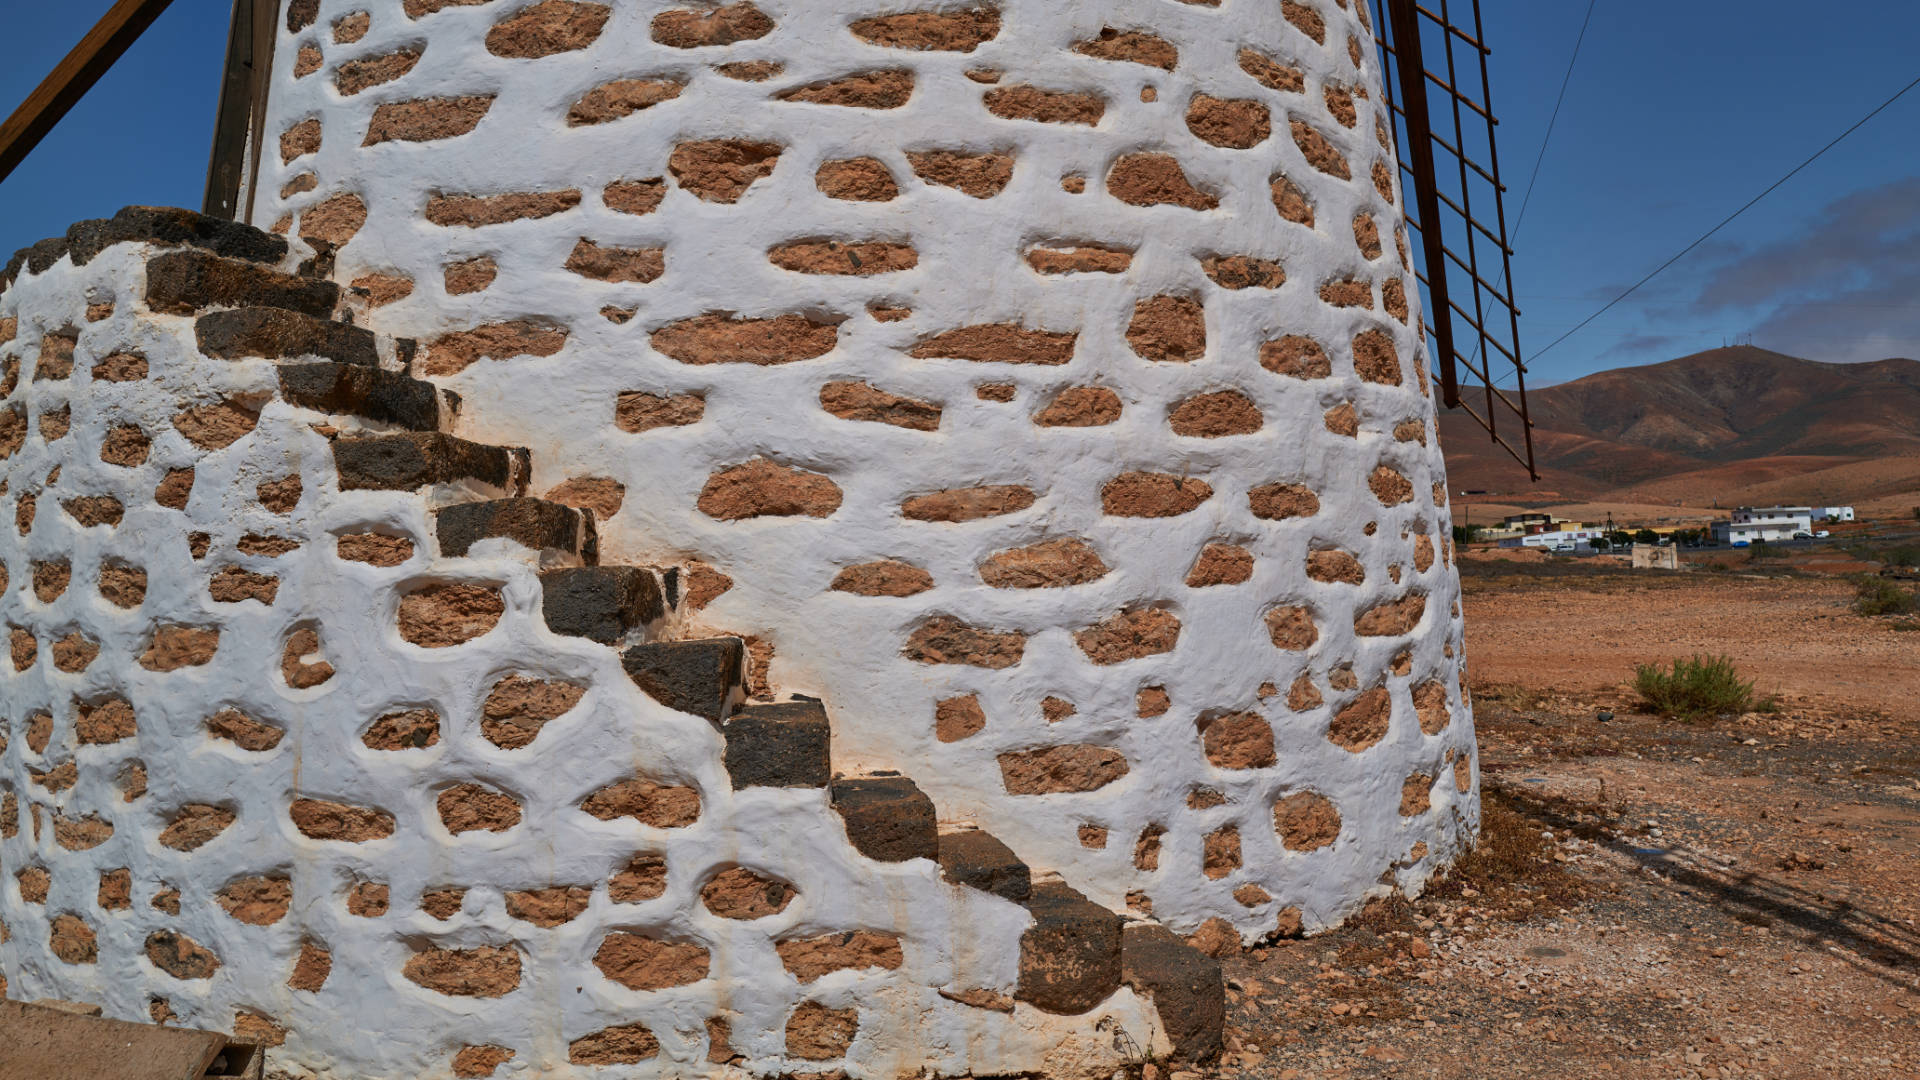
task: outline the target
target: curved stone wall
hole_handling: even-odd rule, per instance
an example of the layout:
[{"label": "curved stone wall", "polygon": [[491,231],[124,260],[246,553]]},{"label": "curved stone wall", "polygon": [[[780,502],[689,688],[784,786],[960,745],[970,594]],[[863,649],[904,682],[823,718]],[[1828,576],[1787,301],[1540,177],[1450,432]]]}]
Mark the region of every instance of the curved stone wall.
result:
[{"label": "curved stone wall", "polygon": [[747,636],[773,682],[836,702],[836,768],[911,772],[951,818],[982,824],[1104,905],[1148,912],[1182,932],[1224,918],[1245,938],[1336,921],[1382,884],[1413,890],[1472,833],[1478,813],[1448,508],[1376,61],[1362,13],[1342,0],[1044,0],[912,5],[826,0],[724,5],[312,0],[292,5],[281,39],[257,221],[328,247],[376,326],[423,339],[422,373],[463,395],[473,429],[535,449],[534,490],[597,510],[603,549],[630,560],[693,562],[698,624]]}]

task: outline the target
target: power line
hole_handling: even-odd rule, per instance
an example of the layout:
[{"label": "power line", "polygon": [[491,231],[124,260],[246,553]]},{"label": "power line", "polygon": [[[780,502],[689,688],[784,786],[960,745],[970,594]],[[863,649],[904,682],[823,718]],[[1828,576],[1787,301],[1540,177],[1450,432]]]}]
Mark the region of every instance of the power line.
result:
[{"label": "power line", "polygon": [[1703,243],[1822,156],[1843,140],[1920,84],[1920,77],[1917,77],[1742,206],[1566,333],[1532,354],[1531,359],[1536,360],[1604,314]]},{"label": "power line", "polygon": [[1519,234],[1549,145],[1596,5],[1598,0],[1590,0],[1588,8],[1567,67],[1559,93],[1518,213],[1510,243],[1517,244]]}]

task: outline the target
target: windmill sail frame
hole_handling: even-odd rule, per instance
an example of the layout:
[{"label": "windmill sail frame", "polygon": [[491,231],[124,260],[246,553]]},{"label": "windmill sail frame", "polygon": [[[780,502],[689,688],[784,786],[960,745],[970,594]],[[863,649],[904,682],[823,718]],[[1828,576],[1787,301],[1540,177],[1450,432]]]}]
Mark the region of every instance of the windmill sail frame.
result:
[{"label": "windmill sail frame", "polygon": [[[1439,11],[1418,0],[1367,0],[1374,9],[1375,42],[1383,62],[1383,87],[1399,147],[1407,226],[1418,235],[1415,273],[1424,296],[1423,329],[1437,364],[1442,403],[1471,417],[1538,481],[1512,281],[1510,248],[1495,130],[1499,122],[1492,112],[1488,56],[1479,0],[1431,0]],[[1479,381],[1484,402],[1479,410],[1461,395],[1461,369]],[[1461,89],[1461,74],[1479,77],[1479,98]],[[1453,7],[1471,8],[1470,22],[1455,22]],[[1443,71],[1429,70],[1428,55],[1444,55]],[[1522,446],[1516,447],[1501,431],[1518,427]],[[1495,375],[1512,375],[1513,391],[1502,390]]]}]

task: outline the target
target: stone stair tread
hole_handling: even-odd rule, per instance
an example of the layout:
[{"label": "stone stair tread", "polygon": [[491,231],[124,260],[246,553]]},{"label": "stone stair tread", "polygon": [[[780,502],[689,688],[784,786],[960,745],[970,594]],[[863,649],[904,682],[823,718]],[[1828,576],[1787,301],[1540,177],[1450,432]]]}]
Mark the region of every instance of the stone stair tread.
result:
[{"label": "stone stair tread", "polygon": [[733,704],[744,695],[745,642],[735,636],[686,641],[652,642],[629,648],[622,653],[622,663],[629,677],[639,688],[665,706],[703,717],[719,728]]},{"label": "stone stair tread", "polygon": [[1014,997],[1046,1012],[1074,1016],[1094,1008],[1118,989],[1122,981],[1123,917],[1093,902],[1061,880],[1035,882],[1025,905],[1035,921],[1021,937],[1018,985]]},{"label": "stone stair tread", "polygon": [[1223,973],[1219,963],[1157,923],[1130,923],[1122,932],[1122,979],[1128,986],[1152,999],[1172,1046],[1172,1057],[1174,1061],[1204,1063],[1216,1059],[1223,1048],[1226,1003]]},{"label": "stone stair tread", "polygon": [[619,566],[594,566],[547,570],[540,574],[543,596],[543,614],[549,629],[558,634],[587,638],[603,644],[617,644],[631,631],[642,629],[666,616],[667,608],[660,580],[655,572],[642,568]]},{"label": "stone stair tread", "polygon": [[865,857],[882,862],[902,862],[917,858],[939,859],[938,819],[932,802],[911,779],[897,774],[835,778],[830,785],[830,803],[843,819],[850,842]]},{"label": "stone stair tread", "polygon": [[157,255],[147,262],[146,301],[151,310],[166,314],[193,314],[209,308],[278,307],[325,319],[338,302],[339,287],[336,283],[283,273],[251,262],[225,258],[200,249],[188,248]]},{"label": "stone stair tread", "polygon": [[348,415],[425,432],[438,431],[445,411],[439,389],[430,383],[378,368],[328,361],[288,364],[279,366],[279,379],[282,397],[292,404],[334,414]]},{"label": "stone stair tread", "polygon": [[823,704],[814,699],[750,705],[735,712],[721,728],[726,740],[724,763],[736,790],[752,787],[826,787],[831,781],[831,723]]},{"label": "stone stair tread", "polygon": [[1016,903],[1024,903],[1032,893],[1031,869],[1006,844],[984,830],[968,829],[944,832],[939,835],[939,859],[945,879],[954,884],[966,886],[997,895]]},{"label": "stone stair tread", "polygon": [[363,367],[378,367],[377,335],[364,328],[278,307],[249,306],[218,311],[199,316],[194,326],[200,353],[218,359],[265,358],[273,361],[310,357]]},{"label": "stone stair tread", "polygon": [[475,443],[441,432],[411,432],[394,434],[342,436],[332,442],[341,490],[413,490],[433,484],[473,481],[506,491],[515,491],[524,485],[529,454],[526,450]]},{"label": "stone stair tread", "polygon": [[435,514],[439,551],[446,557],[466,557],[474,543],[491,538],[507,538],[535,551],[553,549],[581,557],[591,564],[598,549],[594,520],[589,513],[553,501],[531,497],[518,497],[460,503],[438,509]]}]

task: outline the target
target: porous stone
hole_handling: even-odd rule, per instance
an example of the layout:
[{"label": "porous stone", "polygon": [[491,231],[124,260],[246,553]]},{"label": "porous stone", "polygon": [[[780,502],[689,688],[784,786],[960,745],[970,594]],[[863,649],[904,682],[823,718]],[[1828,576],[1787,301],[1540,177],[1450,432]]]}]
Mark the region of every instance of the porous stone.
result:
[{"label": "porous stone", "polygon": [[932,801],[908,778],[895,776],[837,779],[830,784],[830,802],[843,820],[849,841],[862,856],[881,862],[902,862],[917,858],[938,859],[939,849],[936,816]]}]

